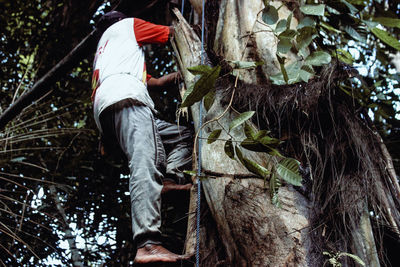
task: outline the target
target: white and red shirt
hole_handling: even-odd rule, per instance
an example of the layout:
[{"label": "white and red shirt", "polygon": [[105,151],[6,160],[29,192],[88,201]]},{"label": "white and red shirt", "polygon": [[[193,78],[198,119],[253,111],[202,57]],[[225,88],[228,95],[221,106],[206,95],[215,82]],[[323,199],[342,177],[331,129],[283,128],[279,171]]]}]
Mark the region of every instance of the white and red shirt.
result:
[{"label": "white and red shirt", "polygon": [[94,116],[97,126],[101,130],[99,119],[101,112],[111,105],[116,103],[121,100],[131,98],[140,102],[154,109],[154,104],[148,93],[146,84],[149,77],[146,72],[146,67],[142,45],[152,43],[163,44],[167,42],[170,30],[168,26],[156,25],[137,18],[126,18],[110,26],[103,34],[98,44],[93,67],[92,87],[93,91],[92,97],[94,112]]}]

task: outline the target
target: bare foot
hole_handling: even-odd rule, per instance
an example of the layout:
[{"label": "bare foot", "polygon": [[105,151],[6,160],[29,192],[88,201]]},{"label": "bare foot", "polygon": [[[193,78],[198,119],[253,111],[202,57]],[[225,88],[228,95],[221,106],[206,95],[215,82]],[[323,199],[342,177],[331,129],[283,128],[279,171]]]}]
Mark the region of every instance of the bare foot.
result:
[{"label": "bare foot", "polygon": [[183,255],[179,255],[171,252],[162,246],[160,245],[148,244],[143,247],[138,249],[137,252],[134,262],[140,264],[152,263],[161,262],[176,262],[179,260],[183,260],[187,258]]},{"label": "bare foot", "polygon": [[164,194],[170,191],[188,191],[191,189],[192,185],[193,184],[188,183],[188,184],[181,185],[174,183],[176,182],[168,181],[164,181],[163,183],[163,187],[161,193],[162,194]]}]

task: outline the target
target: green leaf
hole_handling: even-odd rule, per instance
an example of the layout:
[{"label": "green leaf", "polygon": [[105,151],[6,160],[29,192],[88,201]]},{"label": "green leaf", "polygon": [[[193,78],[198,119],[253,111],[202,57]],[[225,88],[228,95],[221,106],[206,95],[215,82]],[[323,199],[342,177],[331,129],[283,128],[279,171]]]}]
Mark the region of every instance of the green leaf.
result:
[{"label": "green leaf", "polygon": [[380,80],[376,82],[374,84],[375,89],[376,88],[382,86],[383,80]]},{"label": "green leaf", "polygon": [[323,255],[330,257],[330,258],[335,257],[335,255],[330,253],[326,251],[323,251]]},{"label": "green leaf", "polygon": [[294,185],[297,186],[301,186],[302,177],[300,176],[299,172],[299,168],[300,162],[292,158],[285,158],[277,164],[276,169],[276,171],[280,178],[281,178],[289,183]]},{"label": "green leaf", "polygon": [[[281,72],[283,79],[284,80],[287,85],[288,83],[288,79],[289,81],[288,75],[286,69],[284,65],[285,59],[285,57],[280,57],[277,53],[277,58],[279,63],[280,63]],[[272,79],[272,76],[271,77]]]},{"label": "green leaf", "polygon": [[286,70],[284,66],[284,64],[280,64],[281,70],[284,80],[286,84],[289,84],[289,77]]},{"label": "green leaf", "polygon": [[286,30],[279,34],[278,38],[287,38],[291,39],[295,37],[297,33],[297,31],[292,29],[286,29]]},{"label": "green leaf", "polygon": [[210,144],[216,141],[219,137],[222,131],[222,129],[217,129],[213,131],[212,131],[208,137],[207,142],[209,144]]},{"label": "green leaf", "polygon": [[196,177],[202,181],[204,181],[210,178],[210,176],[204,175],[200,176],[198,176]]},{"label": "green leaf", "polygon": [[244,130],[244,134],[245,132],[246,137],[252,140],[254,140],[255,139],[256,133],[252,126],[251,125],[247,123],[245,123]]},{"label": "green leaf", "polygon": [[286,28],[289,29],[290,28],[291,20],[292,22],[293,13],[291,12],[287,19]]},{"label": "green leaf", "polygon": [[275,24],[278,20],[279,18],[277,9],[274,6],[268,5],[264,8],[262,16],[262,18],[265,23],[270,25]]},{"label": "green leaf", "polygon": [[234,159],[235,153],[232,141],[230,138],[229,140],[225,142],[224,149],[225,154],[232,159]]},{"label": "green leaf", "polygon": [[240,144],[242,147],[248,150],[258,152],[267,152],[266,149],[267,148],[260,143],[260,142],[247,138],[246,137]]},{"label": "green leaf", "polygon": [[206,74],[211,72],[212,71],[212,67],[211,67],[207,65],[200,65],[196,66],[187,68],[192,74],[197,75]]},{"label": "green leaf", "polygon": [[253,116],[255,112],[253,111],[249,111],[241,114],[232,121],[229,126],[229,131],[240,125],[249,119]]},{"label": "green leaf", "polygon": [[269,145],[277,145],[281,143],[281,141],[279,139],[268,136],[263,136],[265,137],[260,138],[259,141],[261,144],[266,146]]},{"label": "green leaf", "polygon": [[353,14],[358,12],[358,9],[351,4],[345,0],[341,0],[339,1],[346,5],[350,12]]},{"label": "green leaf", "polygon": [[309,79],[315,75],[314,71],[311,65],[303,65],[300,70],[299,74],[301,79],[305,82],[308,82]]},{"label": "green leaf", "polygon": [[85,120],[81,120],[76,124],[76,128],[80,129],[86,126],[86,121]]},{"label": "green leaf", "polygon": [[366,264],[357,256],[356,255],[344,252],[340,252],[338,255],[338,259],[339,258],[343,256],[347,256],[350,257],[354,260],[359,264],[363,266],[366,266]]},{"label": "green leaf", "polygon": [[281,180],[276,174],[275,169],[272,173],[270,180],[270,186],[269,190],[270,190],[271,203],[277,207],[281,207],[281,206],[278,195],[278,191],[281,186]]},{"label": "green leaf", "polygon": [[282,156],[276,148],[281,142],[280,140],[266,135],[256,140],[255,140],[251,138],[247,138],[242,141],[240,145],[245,149],[257,152],[265,152],[271,155],[282,157]]},{"label": "green leaf", "polygon": [[[273,84],[279,85],[288,84],[293,84],[298,82],[301,81],[299,74],[300,72],[301,64],[300,62],[296,62],[284,68],[287,76],[288,81],[286,82],[282,72],[275,75],[271,75],[270,78]],[[278,60],[279,62],[279,57]]]},{"label": "green leaf", "polygon": [[360,20],[369,28],[374,28],[378,26],[379,24],[378,22],[369,20]]},{"label": "green leaf", "polygon": [[316,29],[313,27],[303,27],[297,32],[299,33],[296,38],[297,45],[297,49],[300,50],[309,46],[312,41],[315,37],[317,37]]},{"label": "green leaf", "polygon": [[343,86],[339,86],[339,87],[342,91],[348,95],[353,98],[354,97],[353,90],[351,87],[350,90],[348,90]]},{"label": "green leaf", "polygon": [[234,150],[240,162],[244,165],[245,163],[243,155],[239,147],[237,146],[235,146]]},{"label": "green leaf", "polygon": [[285,19],[283,19],[279,21],[276,26],[275,31],[277,33],[279,33],[285,31],[287,28],[286,23],[287,25],[287,20]]},{"label": "green leaf", "polygon": [[365,42],[365,38],[364,38],[353,28],[347,25],[344,28],[345,32],[348,33],[351,38],[358,41]]},{"label": "green leaf", "polygon": [[341,15],[341,12],[340,12],[336,9],[329,6],[326,6],[327,12],[335,15]]},{"label": "green leaf", "polygon": [[320,16],[324,16],[325,9],[325,5],[324,4],[320,4],[318,5],[304,5],[300,7],[300,9],[304,14],[309,15]]},{"label": "green leaf", "polygon": [[215,98],[216,92],[215,88],[213,89],[205,95],[204,100],[204,106],[207,112],[209,110],[214,102]]},{"label": "green leaf", "polygon": [[324,51],[315,51],[305,59],[306,64],[312,65],[315,66],[321,66],[327,64],[331,62],[331,58],[330,54]]},{"label": "green leaf", "polygon": [[306,48],[308,47],[303,47],[305,48],[300,48],[302,49],[298,50],[298,56],[301,56],[303,59],[307,57],[310,53],[310,51]]},{"label": "green leaf", "polygon": [[261,177],[266,178],[270,173],[270,171],[264,167],[257,163],[243,156],[242,152],[241,151],[237,146],[235,149],[235,150],[238,157],[241,163],[251,172],[260,176]]},{"label": "green leaf", "polygon": [[365,7],[366,5],[368,3],[363,0],[347,0],[347,2],[351,3],[349,4]]},{"label": "green leaf", "polygon": [[255,68],[264,64],[264,62],[260,61],[256,62],[252,61],[229,61],[232,65],[234,69],[248,69]]},{"label": "green leaf", "polygon": [[[277,52],[284,54],[285,54],[290,51],[290,50],[292,47],[292,41],[295,36],[296,36],[297,32],[294,30],[286,30],[280,34],[279,35],[278,37],[279,41],[277,47]],[[284,61],[282,57],[280,60],[278,57],[278,60]]]},{"label": "green leaf", "polygon": [[393,27],[400,28],[400,19],[387,17],[377,17],[372,19],[377,22],[378,22],[382,25],[388,27]]},{"label": "green leaf", "polygon": [[315,27],[316,23],[315,20],[314,20],[310,17],[307,16],[303,18],[300,22],[297,27],[297,29],[300,29],[304,27]]},{"label": "green leaf", "polygon": [[383,42],[392,47],[400,51],[400,42],[394,37],[390,35],[384,30],[383,30],[376,28],[372,28],[371,30],[373,34],[377,37]]},{"label": "green leaf", "polygon": [[271,132],[266,130],[261,130],[259,131],[258,131],[254,137],[254,139],[258,141],[265,136]]},{"label": "green leaf", "polygon": [[278,193],[276,191],[275,195],[274,193],[271,199],[271,203],[278,208],[282,208],[282,206],[279,199]]},{"label": "green leaf", "polygon": [[191,176],[197,176],[197,172],[193,170],[185,170],[182,172]]},{"label": "green leaf", "polygon": [[332,31],[336,33],[341,33],[341,31],[324,22],[320,22],[319,24],[324,28],[328,30],[328,31]]},{"label": "green leaf", "polygon": [[381,92],[376,95],[377,99],[382,100],[386,100],[386,97],[384,93]]},{"label": "green leaf", "polygon": [[277,47],[277,51],[280,53],[285,54],[289,52],[292,46],[291,39],[287,38],[280,38]]},{"label": "green leaf", "polygon": [[250,171],[264,178],[265,178],[270,175],[270,171],[264,167],[257,163],[249,159],[245,158],[244,159],[245,163],[245,167]]},{"label": "green leaf", "polygon": [[198,81],[195,84],[192,91],[185,97],[182,104],[181,103],[181,107],[186,107],[190,106],[199,101],[211,90],[214,89],[216,79],[218,78],[221,68],[221,66],[216,66],[209,72],[202,75]]},{"label": "green leaf", "polygon": [[354,60],[351,54],[348,52],[342,49],[338,49],[335,51],[333,51],[333,56],[338,58],[341,61],[347,64],[352,65],[354,61]]},{"label": "green leaf", "polygon": [[267,152],[268,154],[273,156],[282,157],[283,157],[280,152],[276,149],[268,145],[264,145],[265,148],[266,146]]}]

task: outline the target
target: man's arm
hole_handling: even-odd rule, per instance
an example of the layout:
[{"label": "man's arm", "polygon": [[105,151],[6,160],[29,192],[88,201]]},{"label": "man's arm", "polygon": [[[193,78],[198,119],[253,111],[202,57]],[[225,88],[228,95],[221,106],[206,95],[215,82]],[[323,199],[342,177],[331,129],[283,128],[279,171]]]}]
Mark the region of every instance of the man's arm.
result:
[{"label": "man's arm", "polygon": [[168,40],[170,38],[174,35],[174,30],[173,26],[167,26],[154,24],[143,20],[138,18],[134,18],[134,27],[133,27],[136,40],[140,47],[146,44],[165,44]]},{"label": "man's arm", "polygon": [[149,89],[154,89],[162,87],[169,86],[176,84],[178,84],[181,78],[180,73],[178,72],[174,72],[167,75],[157,78],[152,77],[147,81],[147,85]]}]

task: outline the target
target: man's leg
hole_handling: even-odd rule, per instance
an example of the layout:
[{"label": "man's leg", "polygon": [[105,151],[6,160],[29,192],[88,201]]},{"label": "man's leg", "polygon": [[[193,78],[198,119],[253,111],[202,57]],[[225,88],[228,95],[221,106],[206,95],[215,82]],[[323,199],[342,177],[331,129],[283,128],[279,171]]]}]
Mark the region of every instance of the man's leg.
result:
[{"label": "man's leg", "polygon": [[155,120],[155,121],[165,149],[167,153],[166,177],[164,179],[164,185],[163,192],[174,190],[189,190],[191,186],[190,181],[187,181],[183,173],[184,170],[190,170],[192,167],[192,151],[193,143],[192,141],[193,137],[191,132],[186,126],[180,126],[158,119]]},{"label": "man's leg", "polygon": [[[113,106],[111,121],[113,128],[114,136],[127,157],[131,174],[129,185],[131,200],[132,226],[134,242],[137,244],[138,249],[135,261],[139,263],[160,262],[174,262],[182,257],[169,251],[160,245],[161,237],[160,229],[161,221],[161,191],[162,187],[161,182],[163,176],[161,171],[165,161],[165,154],[154,121],[153,115],[149,107],[133,105],[128,101],[122,101]],[[102,128],[106,130],[107,125],[102,124]]]}]

